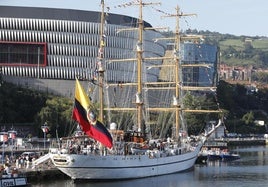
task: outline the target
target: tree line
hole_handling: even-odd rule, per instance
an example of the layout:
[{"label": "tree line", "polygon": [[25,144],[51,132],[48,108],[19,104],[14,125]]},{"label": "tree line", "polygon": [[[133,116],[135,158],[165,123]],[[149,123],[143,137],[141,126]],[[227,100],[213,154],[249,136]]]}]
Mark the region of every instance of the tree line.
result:
[{"label": "tree line", "polygon": [[[27,89],[7,83],[2,83],[0,87],[0,124],[25,123],[34,123],[35,131],[37,136],[42,137],[41,127],[46,121],[50,129],[49,134],[53,137],[59,136],[60,137],[68,136],[77,126],[70,116],[72,116],[73,100],[68,98],[50,95],[46,93],[41,93],[37,91]],[[219,103],[219,107],[224,111],[224,122],[228,131],[244,134],[254,133],[261,134],[266,133],[266,129],[265,126],[259,126],[256,124],[256,120],[261,120],[267,123],[268,119],[268,89],[263,89],[255,91],[248,90],[245,86],[237,84],[235,86],[224,81],[220,81],[217,87],[217,102]],[[217,116],[200,115],[198,116],[189,114],[186,119],[189,127],[189,134],[199,134],[202,130],[204,128],[205,122],[212,118],[217,118]],[[185,105],[194,108],[205,106],[216,101],[214,95],[199,95],[188,94]]]}]

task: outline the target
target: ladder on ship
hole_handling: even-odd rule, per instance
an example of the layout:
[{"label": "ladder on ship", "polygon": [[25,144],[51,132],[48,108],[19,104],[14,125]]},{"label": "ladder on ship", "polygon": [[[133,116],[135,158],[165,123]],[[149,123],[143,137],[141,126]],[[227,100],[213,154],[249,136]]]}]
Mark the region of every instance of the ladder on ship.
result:
[{"label": "ladder on ship", "polygon": [[35,166],[45,162],[49,160],[50,158],[50,154],[48,153],[44,155],[33,161],[33,165],[35,165]]}]

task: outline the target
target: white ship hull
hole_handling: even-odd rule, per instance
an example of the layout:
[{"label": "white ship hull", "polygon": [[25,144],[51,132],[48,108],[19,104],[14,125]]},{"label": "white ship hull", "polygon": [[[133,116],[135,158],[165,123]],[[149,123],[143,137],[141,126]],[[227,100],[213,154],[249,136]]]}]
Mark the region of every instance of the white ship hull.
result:
[{"label": "white ship hull", "polygon": [[153,158],[148,155],[109,155],[105,156],[95,155],[71,154],[55,154],[51,153],[51,158],[55,166],[64,173],[73,179],[105,180],[118,179],[129,179],[156,176],[179,172],[187,170],[193,167],[197,158],[199,152],[202,145],[200,145],[194,149],[196,150],[182,154],[175,155],[156,158]]}]

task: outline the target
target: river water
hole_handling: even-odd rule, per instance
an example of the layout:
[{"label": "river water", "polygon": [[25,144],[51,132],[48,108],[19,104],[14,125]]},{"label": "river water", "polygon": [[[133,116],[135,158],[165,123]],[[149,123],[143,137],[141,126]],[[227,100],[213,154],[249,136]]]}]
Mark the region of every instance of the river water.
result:
[{"label": "river water", "polygon": [[234,161],[225,162],[215,161],[211,161],[204,165],[195,165],[194,169],[190,171],[163,176],[140,179],[120,181],[98,182],[85,182],[73,183],[72,180],[62,180],[54,181],[56,180],[32,184],[33,187],[43,187],[47,186],[52,187],[123,187],[231,187],[229,186],[238,187],[259,187],[268,186],[268,146],[250,146],[248,147],[244,146],[242,147],[232,147],[230,150],[240,154],[241,159]]}]

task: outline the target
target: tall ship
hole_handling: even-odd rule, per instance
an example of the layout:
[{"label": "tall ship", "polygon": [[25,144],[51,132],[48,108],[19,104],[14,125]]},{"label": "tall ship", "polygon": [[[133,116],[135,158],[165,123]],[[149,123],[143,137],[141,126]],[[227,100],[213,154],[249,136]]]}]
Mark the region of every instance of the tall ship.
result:
[{"label": "tall ship", "polygon": [[[90,180],[102,180],[131,179],[163,175],[184,171],[192,168],[194,165],[202,146],[210,132],[196,136],[189,137],[186,125],[183,118],[185,112],[193,111],[189,109],[184,109],[183,98],[182,70],[183,66],[180,62],[179,49],[181,37],[179,33],[179,25],[176,29],[175,37],[167,39],[170,40],[174,40],[174,53],[168,57],[144,57],[143,37],[145,28],[143,24],[142,8],[147,5],[153,6],[153,3],[145,3],[141,0],[134,1],[129,4],[139,6],[140,14],[139,12],[138,27],[134,29],[137,34],[136,56],[132,59],[109,59],[107,64],[114,63],[130,63],[129,68],[133,68],[136,76],[131,83],[126,82],[114,83],[105,82],[105,76],[107,63],[105,57],[105,6],[103,0],[101,2],[102,9],[101,16],[99,50],[96,73],[96,80],[91,84],[98,88],[98,104],[94,105],[91,95],[88,95],[81,83],[81,79],[77,76],[75,91],[75,99],[73,113],[73,119],[79,123],[78,128],[72,137],[62,137],[58,147],[51,148],[48,155],[56,167],[71,178],[75,180],[87,179]],[[172,59],[172,64],[165,65],[173,72],[173,80],[157,82],[146,82],[145,71],[151,68],[159,68],[159,65],[145,67],[144,61],[165,58]],[[122,100],[127,98],[130,103],[124,102],[125,107],[119,107],[109,102],[104,92],[116,86],[122,88]],[[159,90],[165,90],[159,99],[163,102],[154,102],[152,107],[148,101],[149,93],[157,94]],[[111,123],[109,129],[104,126],[107,122],[110,115],[114,115],[113,119],[122,119],[122,125],[119,126],[115,123]],[[165,114],[167,122],[157,122],[158,116]],[[207,111],[199,110],[198,113],[211,112],[219,113],[218,109]],[[132,32],[134,28],[118,30],[117,32]],[[177,11],[173,16],[179,18],[181,15],[177,6]],[[155,124],[166,130],[161,131],[152,125]],[[164,100],[168,97],[168,103],[165,107]],[[172,127],[166,127],[172,120]],[[211,88],[203,88],[208,91]],[[108,104],[104,104],[105,98]],[[167,38],[160,38],[156,40],[166,39]],[[189,89],[194,90],[193,86]],[[199,87],[198,92],[202,91]]]}]

